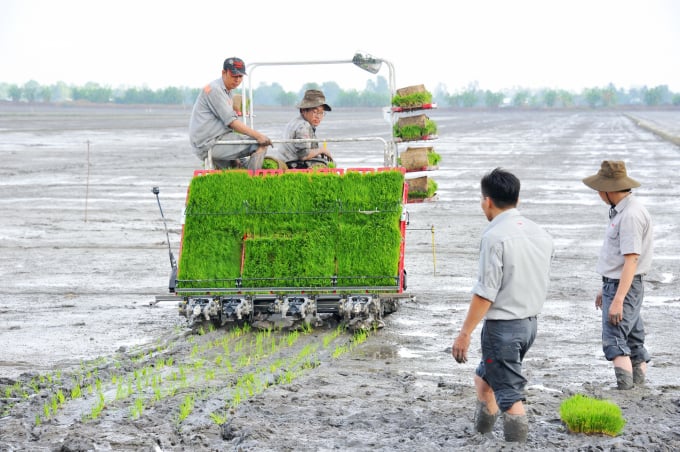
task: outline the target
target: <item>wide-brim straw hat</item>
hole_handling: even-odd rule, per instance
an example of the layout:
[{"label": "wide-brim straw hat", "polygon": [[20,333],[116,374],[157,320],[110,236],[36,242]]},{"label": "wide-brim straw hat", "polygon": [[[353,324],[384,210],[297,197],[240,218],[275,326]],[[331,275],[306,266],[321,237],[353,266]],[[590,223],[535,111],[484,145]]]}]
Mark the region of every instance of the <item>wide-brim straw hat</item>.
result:
[{"label": "wide-brim straw hat", "polygon": [[315,108],[322,105],[325,111],[331,111],[331,107],[327,104],[324,94],[319,90],[310,89],[306,91],[302,100],[296,107],[300,109]]},{"label": "wide-brim straw hat", "polygon": [[624,161],[608,161],[606,160],[602,162],[601,167],[597,174],[587,177],[582,180],[585,185],[597,191],[608,192],[616,192],[626,190],[633,188],[639,187],[641,184],[632,178],[628,177]]}]

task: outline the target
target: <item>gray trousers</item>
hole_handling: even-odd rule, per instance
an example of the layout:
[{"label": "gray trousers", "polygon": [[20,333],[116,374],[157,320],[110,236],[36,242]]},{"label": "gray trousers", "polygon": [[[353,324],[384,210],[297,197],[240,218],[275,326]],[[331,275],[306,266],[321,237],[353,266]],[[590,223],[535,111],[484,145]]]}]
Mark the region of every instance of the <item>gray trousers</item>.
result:
[{"label": "gray trousers", "polygon": [[[214,144],[210,150],[213,166],[218,169],[244,167],[248,164],[249,169],[260,169],[262,165],[261,160],[258,168],[250,168],[249,158],[260,146],[256,144]],[[249,137],[233,132],[228,132],[217,138],[217,141],[237,141],[250,139]],[[254,164],[257,162],[251,162]]]},{"label": "gray trousers", "polygon": [[651,357],[644,345],[645,339],[645,331],[641,313],[642,304],[644,296],[644,285],[641,275],[636,275],[624,300],[623,309],[623,320],[617,325],[612,325],[608,318],[608,312],[619,285],[619,280],[604,278],[602,289],[602,345],[606,359],[610,361],[619,356],[629,356],[633,363],[649,362]]},{"label": "gray trousers", "polygon": [[524,389],[527,381],[522,372],[522,363],[525,355],[531,347],[537,334],[537,316],[524,319],[510,320],[484,320],[481,337],[482,359],[476,370],[476,374],[488,383],[493,390],[497,404],[502,412],[506,412],[515,402],[525,400]]}]

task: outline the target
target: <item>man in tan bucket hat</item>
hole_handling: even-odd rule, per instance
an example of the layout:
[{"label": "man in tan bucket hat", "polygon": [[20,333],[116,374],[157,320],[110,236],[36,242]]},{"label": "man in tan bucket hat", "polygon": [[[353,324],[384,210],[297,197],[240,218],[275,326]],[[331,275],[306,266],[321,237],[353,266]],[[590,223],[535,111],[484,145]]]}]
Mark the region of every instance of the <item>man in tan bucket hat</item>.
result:
[{"label": "man in tan bucket hat", "polygon": [[606,359],[613,362],[618,389],[631,389],[636,385],[643,385],[650,356],[644,345],[645,333],[641,312],[644,290],[642,278],[651,268],[653,242],[652,221],[649,213],[639,200],[633,196],[632,190],[641,184],[628,176],[624,162],[604,160],[597,174],[584,178],[583,183],[598,192],[601,199],[610,206],[609,218],[596,269],[602,276],[603,285],[595,300],[596,309],[602,309],[602,346]]},{"label": "man in tan bucket hat", "polygon": [[[284,132],[284,139],[312,139],[316,138],[316,129],[319,125],[327,112],[331,111],[331,107],[326,102],[325,96],[322,91],[314,89],[310,89],[305,92],[302,100],[297,106],[300,114],[294,118],[288,123]],[[284,143],[280,152],[281,159],[286,162],[297,161],[303,161],[320,157],[322,154],[332,161],[332,156],[325,147],[319,148],[318,142],[300,142],[296,143]]]}]

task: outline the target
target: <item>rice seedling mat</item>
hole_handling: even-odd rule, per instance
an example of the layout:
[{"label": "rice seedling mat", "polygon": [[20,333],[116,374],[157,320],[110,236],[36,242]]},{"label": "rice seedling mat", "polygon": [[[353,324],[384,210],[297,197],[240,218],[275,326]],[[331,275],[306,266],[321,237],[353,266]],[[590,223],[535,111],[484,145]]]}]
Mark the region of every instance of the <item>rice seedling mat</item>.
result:
[{"label": "rice seedling mat", "polygon": [[222,289],[237,289],[243,293],[296,288],[300,290],[339,290],[360,287],[396,290],[399,285],[399,275],[403,267],[405,224],[401,215],[406,198],[403,168],[364,169],[276,170],[247,171],[243,170],[211,171],[196,171],[188,189],[181,243],[177,287],[217,293]]}]

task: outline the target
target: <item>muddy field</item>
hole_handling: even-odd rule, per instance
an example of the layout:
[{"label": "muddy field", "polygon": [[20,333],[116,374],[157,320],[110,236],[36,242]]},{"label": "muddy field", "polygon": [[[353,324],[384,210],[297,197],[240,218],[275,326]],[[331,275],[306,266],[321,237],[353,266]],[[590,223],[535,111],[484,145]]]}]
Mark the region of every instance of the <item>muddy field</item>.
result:
[{"label": "muddy field", "polygon": [[[158,186],[174,255],[178,256],[183,202],[193,170],[201,166],[187,145],[188,109],[60,108],[2,106],[0,110],[0,436],[0,451],[147,450],[151,451],[210,450],[523,450],[503,442],[500,421],[492,434],[482,437],[471,430],[475,396],[472,379],[479,352],[479,327],[475,333],[468,364],[458,365],[450,356],[450,345],[465,315],[475,275],[479,237],[487,222],[479,209],[479,178],[497,165],[515,172],[522,181],[521,210],[552,233],[556,246],[549,296],[539,323],[539,335],[525,363],[530,431],[526,450],[678,450],[680,444],[680,354],[677,347],[680,316],[680,202],[677,171],[680,166],[680,148],[667,138],[680,135],[680,111],[639,112],[463,112],[438,109],[428,114],[439,126],[439,139],[431,143],[442,156],[440,169],[429,174],[440,186],[435,202],[409,205],[406,257],[410,299],[388,318],[385,328],[359,337],[330,327],[295,333],[216,329],[190,333],[172,301],[153,304],[156,295],[166,293],[170,266],[165,231],[152,187]],[[652,272],[646,277],[644,313],[651,360],[646,387],[624,392],[614,390],[613,370],[600,349],[599,313],[593,305],[600,284],[594,270],[608,208],[579,180],[596,172],[602,159],[626,160],[630,175],[643,184],[636,192],[654,217],[656,253]],[[570,434],[559,419],[559,403],[575,393],[610,399],[620,406],[628,423],[619,437]],[[317,130],[320,137],[387,136],[391,132],[380,111],[332,111]],[[340,167],[378,167],[383,163],[382,147],[372,143],[328,145]],[[277,138],[292,111],[259,111],[255,126]]]}]

